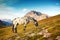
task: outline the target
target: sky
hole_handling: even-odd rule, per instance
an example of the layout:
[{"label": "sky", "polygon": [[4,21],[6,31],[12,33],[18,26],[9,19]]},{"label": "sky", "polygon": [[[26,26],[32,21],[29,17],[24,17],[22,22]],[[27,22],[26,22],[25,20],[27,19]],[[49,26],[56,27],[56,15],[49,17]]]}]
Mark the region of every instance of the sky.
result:
[{"label": "sky", "polygon": [[22,17],[27,13],[32,10],[40,12],[46,14],[50,16],[54,16],[60,14],[60,0],[0,0],[0,19],[6,19],[4,18],[9,19],[13,19],[17,17]]}]

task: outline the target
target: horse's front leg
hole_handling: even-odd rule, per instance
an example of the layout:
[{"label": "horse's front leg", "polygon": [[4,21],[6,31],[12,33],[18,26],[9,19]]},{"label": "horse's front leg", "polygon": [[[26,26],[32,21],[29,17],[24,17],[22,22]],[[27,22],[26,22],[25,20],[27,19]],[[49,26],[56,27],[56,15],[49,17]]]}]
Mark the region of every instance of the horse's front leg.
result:
[{"label": "horse's front leg", "polygon": [[14,23],[12,28],[13,34],[14,32]]},{"label": "horse's front leg", "polygon": [[24,34],[26,31],[26,27],[25,25],[23,31],[24,29]]}]

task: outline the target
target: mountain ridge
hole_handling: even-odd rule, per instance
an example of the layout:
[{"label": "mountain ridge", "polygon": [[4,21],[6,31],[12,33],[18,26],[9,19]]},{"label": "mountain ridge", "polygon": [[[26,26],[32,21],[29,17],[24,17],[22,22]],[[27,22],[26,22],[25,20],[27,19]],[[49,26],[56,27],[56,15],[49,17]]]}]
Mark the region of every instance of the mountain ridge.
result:
[{"label": "mountain ridge", "polygon": [[31,11],[27,13],[25,13],[27,14],[23,17],[28,16],[35,18],[37,21],[48,18],[50,17],[46,14],[44,14],[40,12],[35,11]]},{"label": "mountain ridge", "polygon": [[12,25],[12,21],[9,19],[0,19],[4,27],[5,26],[11,26]]}]

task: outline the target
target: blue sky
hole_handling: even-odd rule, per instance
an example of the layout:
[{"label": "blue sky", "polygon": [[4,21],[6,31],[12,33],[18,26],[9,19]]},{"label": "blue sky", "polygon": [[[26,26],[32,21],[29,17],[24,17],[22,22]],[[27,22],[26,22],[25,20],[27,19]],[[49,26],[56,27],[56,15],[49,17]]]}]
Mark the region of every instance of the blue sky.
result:
[{"label": "blue sky", "polygon": [[22,17],[23,16],[28,12],[32,10],[38,11],[42,13],[44,13],[50,16],[54,16],[55,15],[60,14],[60,0],[0,0],[0,19],[5,19],[3,18],[12,19],[16,17]]}]

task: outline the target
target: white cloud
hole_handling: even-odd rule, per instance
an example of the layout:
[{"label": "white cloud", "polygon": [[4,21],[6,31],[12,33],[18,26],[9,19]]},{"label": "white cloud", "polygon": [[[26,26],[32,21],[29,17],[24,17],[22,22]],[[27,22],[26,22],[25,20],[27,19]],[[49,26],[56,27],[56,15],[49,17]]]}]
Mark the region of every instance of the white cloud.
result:
[{"label": "white cloud", "polygon": [[21,10],[18,14],[18,12],[15,8],[6,6],[4,5],[0,5],[0,19],[6,19],[4,18],[11,19],[15,19],[13,18],[17,17],[21,15],[22,17]]},{"label": "white cloud", "polygon": [[29,9],[24,8],[22,11],[25,12]]},{"label": "white cloud", "polygon": [[12,16],[12,14],[16,13],[14,12],[14,8],[5,6],[6,5],[0,5],[0,19],[8,18],[9,20]]},{"label": "white cloud", "polygon": [[47,7],[41,8],[43,7],[36,9],[26,9],[28,8],[20,9],[18,10],[12,7],[9,7],[4,4],[1,4],[0,7],[0,19],[6,19],[4,18],[9,19],[13,19],[17,17],[22,17],[23,16],[28,12],[32,10],[36,10],[40,12],[45,13],[52,16],[56,15],[60,13],[60,7]]},{"label": "white cloud", "polygon": [[17,17],[21,17],[25,15],[29,10],[28,10],[24,8],[25,9],[20,9],[18,10],[12,7],[5,6],[5,4],[1,4],[3,5],[0,5],[0,19],[6,19],[4,18],[8,19],[12,19],[11,20]]},{"label": "white cloud", "polygon": [[56,6],[50,7],[52,6],[48,7],[42,7],[39,9],[36,10],[43,13],[44,13],[50,16],[54,16],[60,14],[60,7]]}]

